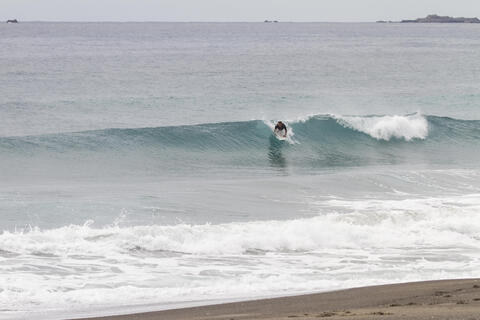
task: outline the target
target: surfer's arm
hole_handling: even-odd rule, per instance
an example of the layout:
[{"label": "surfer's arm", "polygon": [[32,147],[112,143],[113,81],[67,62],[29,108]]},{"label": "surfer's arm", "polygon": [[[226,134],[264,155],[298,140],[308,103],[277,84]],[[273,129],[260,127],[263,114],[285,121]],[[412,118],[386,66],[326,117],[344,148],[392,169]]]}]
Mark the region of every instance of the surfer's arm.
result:
[{"label": "surfer's arm", "polygon": [[286,127],[284,128],[285,132],[284,137],[287,137],[287,128]]}]

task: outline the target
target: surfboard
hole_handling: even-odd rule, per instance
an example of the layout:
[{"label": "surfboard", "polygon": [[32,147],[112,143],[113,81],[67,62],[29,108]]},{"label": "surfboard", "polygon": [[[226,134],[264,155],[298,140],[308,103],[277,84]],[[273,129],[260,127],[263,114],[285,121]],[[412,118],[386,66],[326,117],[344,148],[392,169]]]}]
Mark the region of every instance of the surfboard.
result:
[{"label": "surfboard", "polygon": [[280,130],[276,129],[275,128],[274,133],[277,139],[282,141],[286,140],[286,137],[284,136],[285,132],[284,130]]}]

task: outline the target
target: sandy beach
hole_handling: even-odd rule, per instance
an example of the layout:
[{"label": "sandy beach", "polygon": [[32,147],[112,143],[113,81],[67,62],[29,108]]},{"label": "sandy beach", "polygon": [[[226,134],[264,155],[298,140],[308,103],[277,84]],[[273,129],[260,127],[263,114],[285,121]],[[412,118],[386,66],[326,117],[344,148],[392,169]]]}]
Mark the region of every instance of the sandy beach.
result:
[{"label": "sandy beach", "polygon": [[444,280],[398,284],[364,287],[324,293],[233,303],[163,311],[114,316],[91,318],[89,319],[118,320],[134,319],[139,320],[152,320],[156,319],[169,320],[177,320],[186,319],[190,320],[219,319],[231,320],[236,319],[316,319],[320,318],[337,319],[467,319],[480,319],[480,279],[464,279],[460,280]]}]

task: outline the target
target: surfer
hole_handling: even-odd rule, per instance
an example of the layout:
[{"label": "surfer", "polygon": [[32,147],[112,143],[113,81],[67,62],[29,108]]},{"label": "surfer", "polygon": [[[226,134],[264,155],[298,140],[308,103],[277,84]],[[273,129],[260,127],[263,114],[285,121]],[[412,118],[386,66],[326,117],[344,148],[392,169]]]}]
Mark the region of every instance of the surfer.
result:
[{"label": "surfer", "polygon": [[284,131],[283,137],[287,137],[287,128],[285,124],[281,121],[278,121],[274,129],[274,131],[277,133],[281,133],[279,132]]}]

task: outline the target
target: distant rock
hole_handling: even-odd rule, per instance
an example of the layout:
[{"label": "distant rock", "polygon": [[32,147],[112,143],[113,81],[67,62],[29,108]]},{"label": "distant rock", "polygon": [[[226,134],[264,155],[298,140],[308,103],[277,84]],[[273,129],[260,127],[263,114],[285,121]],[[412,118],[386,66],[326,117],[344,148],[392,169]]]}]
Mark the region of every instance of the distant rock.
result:
[{"label": "distant rock", "polygon": [[431,14],[424,18],[418,18],[414,20],[402,20],[401,23],[480,23],[480,19],[476,18],[453,17],[445,16],[440,16],[435,14]]},{"label": "distant rock", "polygon": [[278,21],[276,20],[272,20],[274,21],[270,20],[264,20],[264,23],[278,23]]},{"label": "distant rock", "polygon": [[14,20],[7,20],[6,23],[18,23],[18,20],[16,19],[12,19]]}]

